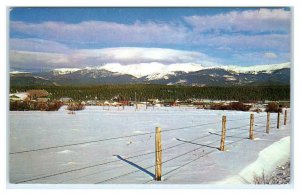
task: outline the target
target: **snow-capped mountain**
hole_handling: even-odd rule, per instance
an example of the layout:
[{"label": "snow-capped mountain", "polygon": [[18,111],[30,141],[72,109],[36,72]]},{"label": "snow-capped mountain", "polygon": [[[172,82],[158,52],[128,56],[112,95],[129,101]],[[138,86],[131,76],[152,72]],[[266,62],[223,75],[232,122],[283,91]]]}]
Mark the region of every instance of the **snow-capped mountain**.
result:
[{"label": "snow-capped mountain", "polygon": [[286,63],[269,65],[243,66],[205,66],[198,64],[189,63],[181,64],[174,64],[166,65],[154,62],[152,63],[147,63],[124,65],[117,63],[111,63],[96,67],[87,67],[82,69],[76,68],[68,68],[56,69],[50,72],[36,73],[20,73],[16,74],[12,71],[11,76],[12,84],[17,83],[32,83],[35,85],[43,80],[43,84],[53,83],[57,85],[86,85],[109,84],[140,83],[174,85],[185,85],[208,86],[227,86],[234,85],[238,86],[249,85],[271,85],[276,84],[285,85],[289,85],[290,81],[290,63]]},{"label": "snow-capped mountain", "polygon": [[69,74],[80,70],[82,69],[76,68],[57,68],[59,69],[54,69],[53,72],[55,74],[60,75]]},{"label": "snow-capped mountain", "polygon": [[276,70],[287,68],[290,68],[291,65],[290,62],[286,62],[288,63],[275,64],[267,65],[263,65],[245,66],[238,66],[234,65],[228,66],[220,66],[219,68],[229,71],[231,71],[237,73],[248,73],[255,74],[263,72],[266,73],[271,73]]},{"label": "snow-capped mountain", "polygon": [[187,72],[185,73],[197,71],[203,69],[202,65],[190,63],[181,63],[166,65],[161,63],[153,62],[151,63],[142,63],[138,64],[122,65],[118,63],[111,63],[103,65],[104,66],[97,67],[97,69],[102,69],[113,72],[121,74],[126,74],[131,75],[137,78],[142,78],[140,77],[148,76],[148,80],[154,79],[158,79],[162,78],[166,75],[169,74],[173,74],[178,71]]},{"label": "snow-capped mountain", "polygon": [[264,72],[265,73],[272,73],[273,71],[285,68],[290,68],[290,62],[278,64],[265,65],[243,66],[230,65],[228,66],[204,66],[200,64],[190,63],[183,63],[171,64],[167,65],[159,63],[154,62],[152,63],[142,63],[138,64],[122,65],[118,63],[111,63],[95,68],[98,69],[103,69],[112,72],[122,74],[126,74],[131,75],[137,78],[140,78],[146,76],[147,79],[150,80],[162,79],[168,75],[176,75],[176,72],[181,72],[188,73],[206,69],[222,69],[233,72],[238,74],[241,73],[248,73],[255,74]]},{"label": "snow-capped mountain", "polygon": [[145,77],[149,80],[154,80],[163,78],[167,75],[174,75],[178,72],[182,72],[186,73],[193,72],[206,69],[222,69],[233,72],[238,74],[241,73],[247,73],[256,74],[262,72],[266,73],[270,73],[276,70],[286,68],[290,68],[290,63],[275,64],[269,65],[240,66],[233,65],[225,66],[204,66],[200,64],[190,63],[179,63],[166,65],[161,63],[154,62],[150,63],[143,63],[135,64],[123,65],[119,63],[108,63],[104,65],[95,67],[87,67],[83,69],[75,68],[64,68],[54,69],[52,73],[59,75],[69,74],[78,71],[83,70],[87,70],[91,71],[95,70],[105,70],[122,75],[131,75],[137,78]]},{"label": "snow-capped mountain", "polygon": [[10,74],[24,74],[29,73],[31,72],[19,71],[11,71]]}]

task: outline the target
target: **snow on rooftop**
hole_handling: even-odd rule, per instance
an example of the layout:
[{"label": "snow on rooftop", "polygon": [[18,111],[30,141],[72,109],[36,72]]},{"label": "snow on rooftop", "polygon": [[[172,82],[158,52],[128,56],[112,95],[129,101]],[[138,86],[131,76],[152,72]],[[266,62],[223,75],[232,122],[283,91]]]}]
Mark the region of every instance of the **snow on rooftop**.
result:
[{"label": "snow on rooftop", "polygon": [[9,95],[11,96],[15,96],[19,98],[21,99],[19,100],[25,100],[27,98],[29,94],[26,92],[21,92],[17,93],[13,93]]}]

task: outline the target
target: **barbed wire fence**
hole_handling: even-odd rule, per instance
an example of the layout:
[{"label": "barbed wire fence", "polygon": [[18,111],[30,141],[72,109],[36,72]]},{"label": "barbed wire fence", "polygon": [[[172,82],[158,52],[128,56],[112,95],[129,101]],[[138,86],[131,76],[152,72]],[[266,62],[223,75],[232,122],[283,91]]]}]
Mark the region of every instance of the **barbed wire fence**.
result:
[{"label": "barbed wire fence", "polygon": [[[224,147],[237,143],[244,140],[252,140],[251,133],[267,133],[267,126],[271,129],[278,128],[278,124],[280,123],[280,114],[278,114],[277,121],[267,121],[263,119],[268,115],[256,116],[257,121],[251,120],[251,115],[249,124],[234,126],[226,129],[226,122],[234,122],[249,119],[248,117],[227,120],[225,115],[225,124],[222,123],[222,131],[208,131],[208,134],[207,134],[191,139],[176,138],[177,144],[165,144],[161,149],[143,153],[134,155],[124,154],[126,155],[114,155],[111,161],[111,157],[101,162],[92,162],[81,167],[70,169],[64,169],[54,172],[46,174],[42,174],[27,178],[22,179],[15,182],[16,184],[32,182],[76,172],[77,172],[93,168],[101,168],[111,164],[120,162],[120,159],[126,162],[130,162],[133,165],[137,165],[137,163],[151,159],[155,154],[155,164],[142,168],[144,172],[147,172],[152,178],[145,182],[146,183],[156,180],[157,176],[161,177],[162,173],[160,172],[152,174],[150,169],[165,166],[170,162],[188,155],[194,152],[202,150],[197,157],[190,160],[173,169],[166,171],[163,175],[164,177],[204,157],[217,151],[227,151],[222,148],[222,138],[223,140]],[[95,143],[108,142],[114,140],[121,140],[125,138],[141,137],[148,135],[155,135],[156,138],[158,133],[154,131],[150,132],[136,134],[119,136],[107,138],[103,138],[73,143],[52,146],[32,149],[10,152],[9,155],[16,155],[35,152],[82,145]],[[161,153],[187,145],[188,144],[193,144],[197,147],[172,157],[163,161],[157,154]],[[207,123],[203,123],[194,125],[175,128],[164,129],[159,132],[159,138],[155,140],[155,145],[160,144],[161,134],[163,134],[183,130],[189,130],[196,127],[203,127],[216,124],[216,122],[211,122]],[[131,175],[142,171],[139,168],[135,170],[94,182],[96,184],[101,184]],[[78,179],[101,173],[101,171],[96,171],[96,172],[57,181],[59,183],[69,182]],[[283,119],[284,121],[282,124],[286,125],[287,113],[285,110]],[[202,143],[201,141],[208,138],[212,139],[212,141],[208,143]],[[249,131],[249,136],[243,135]],[[228,138],[230,142],[226,141],[224,140]],[[238,139],[233,141],[229,139]],[[240,130],[237,132],[233,130]]]}]

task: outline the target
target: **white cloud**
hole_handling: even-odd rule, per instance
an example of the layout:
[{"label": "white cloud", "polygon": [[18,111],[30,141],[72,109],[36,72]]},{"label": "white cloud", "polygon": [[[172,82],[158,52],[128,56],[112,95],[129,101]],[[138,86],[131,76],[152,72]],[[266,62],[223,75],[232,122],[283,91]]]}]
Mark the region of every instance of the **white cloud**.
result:
[{"label": "white cloud", "polygon": [[37,52],[59,53],[67,53],[71,50],[65,45],[54,41],[50,41],[42,39],[25,39],[11,38],[9,44],[10,50],[26,51]]},{"label": "white cloud", "polygon": [[134,48],[127,47],[123,48],[110,48],[98,49],[72,50],[72,52],[63,54],[61,53],[34,52],[28,51],[20,51],[12,50],[10,53],[10,62],[12,67],[24,67],[37,68],[44,67],[54,68],[75,67],[98,66],[110,63],[118,63],[125,66],[128,65],[137,64],[144,65],[142,64],[160,63],[165,65],[177,63],[200,63],[206,65],[215,65],[219,64],[219,59],[210,57],[200,52],[186,51],[158,48]]},{"label": "white cloud", "polygon": [[68,66],[70,63],[68,56],[64,54],[54,53],[35,52],[19,51],[12,50],[11,49],[9,58],[10,62],[10,66],[11,68],[32,69],[39,69],[46,68],[44,69],[53,68],[57,68],[62,66]]},{"label": "white cloud", "polygon": [[188,51],[177,50],[173,49],[157,48],[149,48],[127,47],[120,47],[118,48],[91,49],[82,50],[78,50],[72,55],[72,59],[76,61],[81,61],[85,60],[88,61],[92,61],[96,64],[103,63],[108,63],[112,62],[126,64],[139,63],[160,62],[165,64],[178,63],[195,62],[199,63],[203,62],[212,64],[216,64],[218,61],[218,59],[210,57],[200,52]]},{"label": "white cloud", "polygon": [[125,24],[113,22],[99,21],[85,21],[73,24],[72,23],[54,22],[30,23],[19,21],[10,21],[10,28],[11,32],[24,34],[30,37],[34,37],[37,39],[45,39],[49,41],[46,45],[50,45],[55,42],[75,45],[81,47],[90,47],[90,44],[116,46],[120,47],[127,46],[142,46],[149,45],[159,47],[189,46],[215,48],[225,47],[231,49],[263,49],[267,51],[271,49],[275,48],[281,51],[289,52],[290,44],[290,33],[291,11],[280,9],[254,9],[256,10],[233,11],[222,14],[212,15],[199,15],[184,17],[184,21],[176,23],[158,22],[136,22],[132,24]]},{"label": "white cloud", "polygon": [[198,35],[193,37],[193,40],[190,41],[196,44],[206,45],[213,48],[225,47],[233,49],[244,50],[275,50],[283,52],[283,51],[286,52],[290,50],[290,35],[282,34],[270,34],[254,35],[248,36],[250,35],[241,35],[243,34],[235,35],[229,35],[223,34],[225,35],[210,36],[212,35],[205,36],[201,34]]},{"label": "white cloud", "polygon": [[264,53],[263,57],[264,55],[264,59],[265,58],[273,59],[278,57],[275,53],[269,52],[265,52],[267,53]]},{"label": "white cloud", "polygon": [[[291,11],[283,9],[253,9],[241,11],[234,11],[213,15],[199,15],[184,17],[184,21],[171,23],[165,22],[141,22],[137,21],[131,24],[123,24],[114,22],[98,21],[85,21],[78,23],[52,22],[32,23],[17,21],[10,21],[10,31],[12,35],[16,33],[30,38],[10,38],[11,62],[12,66],[37,66],[64,67],[72,67],[95,66],[108,63],[119,63],[123,65],[149,63],[155,62],[164,64],[185,63],[197,63],[207,65],[221,64],[236,59],[243,63],[253,59],[252,54],[259,57],[255,60],[265,62],[274,62],[278,60],[290,59],[289,55],[285,57],[281,54],[290,53],[291,37],[290,31]],[[205,51],[206,54],[194,51],[185,51],[173,49],[164,49],[160,47],[177,48],[197,48],[197,50]],[[218,56],[231,56],[235,58],[222,60],[210,56],[222,53]],[[97,48],[98,46],[113,47],[101,49],[84,49],[87,48]],[[233,53],[238,53],[239,57],[235,57]],[[158,48],[144,48],[149,46]]]},{"label": "white cloud", "polygon": [[210,16],[200,16],[198,15],[185,17],[186,22],[190,24],[196,32],[215,31],[221,31],[238,32],[243,31],[258,32],[262,32],[269,31],[267,32],[278,31],[282,31],[288,33],[290,30],[291,12],[283,9],[262,9],[264,8],[256,10],[234,11],[228,12],[223,14],[219,14]]},{"label": "white cloud", "polygon": [[261,51],[253,52],[244,52],[236,51],[229,56],[230,59],[237,62],[233,65],[238,65],[247,59],[252,64],[274,64],[286,62],[290,62],[291,61],[291,57],[290,53],[284,53],[264,52],[259,52]]},{"label": "white cloud", "polygon": [[74,24],[59,22],[28,23],[20,21],[11,21],[10,26],[12,31],[22,33],[33,36],[57,41],[85,43],[120,43],[118,42],[127,43],[158,43],[156,42],[166,43],[183,42],[185,39],[187,29],[182,26],[173,24],[149,22],[145,23],[137,22],[133,24],[124,24],[112,22],[98,21],[85,21],[80,23]]}]

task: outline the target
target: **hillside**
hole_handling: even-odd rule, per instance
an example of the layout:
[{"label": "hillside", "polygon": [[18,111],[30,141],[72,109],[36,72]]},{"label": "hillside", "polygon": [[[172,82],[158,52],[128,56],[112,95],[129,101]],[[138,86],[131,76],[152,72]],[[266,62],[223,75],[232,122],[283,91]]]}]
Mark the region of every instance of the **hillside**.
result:
[{"label": "hillside", "polygon": [[290,85],[290,64],[288,63],[270,65],[250,66],[249,67],[235,66],[205,67],[194,64],[178,64],[168,65],[152,64],[140,66],[130,65],[108,64],[98,67],[91,68],[89,67],[81,69],[76,68],[66,69],[56,69],[47,72],[25,73],[10,73],[10,80],[11,86],[62,85],[88,85],[111,84],[153,84],[174,85],[197,86],[232,86],[283,85]]}]

